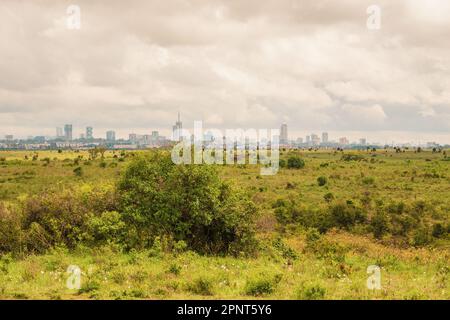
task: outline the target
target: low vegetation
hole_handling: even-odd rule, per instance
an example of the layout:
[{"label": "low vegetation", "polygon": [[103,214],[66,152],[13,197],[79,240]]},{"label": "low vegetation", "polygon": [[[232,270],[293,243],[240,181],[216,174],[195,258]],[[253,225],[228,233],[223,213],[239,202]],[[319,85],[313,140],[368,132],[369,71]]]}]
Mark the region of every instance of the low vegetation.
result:
[{"label": "low vegetation", "polygon": [[[0,157],[0,298],[101,299],[190,298],[238,298],[331,299],[353,298],[360,299],[449,299],[450,183],[447,153],[427,151],[368,150],[355,152],[329,151],[283,151],[278,175],[260,176],[258,166],[192,166],[174,165],[166,151],[151,152],[71,151],[60,150],[37,152],[1,152]],[[382,271],[382,289],[373,291],[366,287],[368,265],[378,265]],[[82,283],[79,291],[66,288],[67,268],[76,265],[82,270]]]}]

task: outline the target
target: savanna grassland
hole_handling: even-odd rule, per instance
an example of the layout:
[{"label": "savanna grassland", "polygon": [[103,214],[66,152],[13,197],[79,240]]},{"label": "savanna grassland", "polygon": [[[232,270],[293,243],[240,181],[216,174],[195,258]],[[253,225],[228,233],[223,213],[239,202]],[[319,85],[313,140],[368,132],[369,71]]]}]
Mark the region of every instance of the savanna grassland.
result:
[{"label": "savanna grassland", "polygon": [[[280,172],[272,176],[260,176],[260,167],[251,165],[201,166],[173,166],[162,151],[106,151],[103,155],[85,151],[0,151],[0,299],[248,299],[260,298],[279,299],[450,299],[450,159],[448,150],[439,152],[389,149],[374,151],[281,151]],[[367,268],[370,264],[381,267],[381,289],[367,289]],[[80,290],[66,287],[69,265],[77,265],[82,271]]]}]

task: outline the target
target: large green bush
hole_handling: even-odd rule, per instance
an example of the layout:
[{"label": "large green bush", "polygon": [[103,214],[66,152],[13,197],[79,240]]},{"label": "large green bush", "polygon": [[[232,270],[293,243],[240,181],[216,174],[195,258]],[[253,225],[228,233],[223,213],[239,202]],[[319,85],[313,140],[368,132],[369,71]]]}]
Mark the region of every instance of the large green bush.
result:
[{"label": "large green bush", "polygon": [[290,169],[300,169],[305,167],[305,161],[299,157],[297,156],[291,156],[290,158],[289,156],[287,163],[287,167]]},{"label": "large green bush", "polygon": [[92,230],[89,225],[91,219],[97,216],[101,217],[101,213],[114,210],[115,206],[114,189],[110,186],[98,186],[94,188],[87,185],[74,188],[69,188],[58,192],[50,191],[24,199],[19,207],[12,209],[0,208],[0,251],[15,252],[30,252],[41,253],[56,246],[76,247],[79,243],[92,239]]},{"label": "large green bush", "polygon": [[186,242],[189,248],[202,253],[234,253],[251,250],[255,244],[253,224],[256,209],[253,203],[240,191],[221,181],[214,167],[205,165],[174,165],[169,156],[158,154],[138,157],[130,164],[119,183],[120,207],[126,222],[134,229],[135,235],[134,239],[130,239],[134,246],[148,246],[156,236],[161,236],[178,241],[182,240]]},{"label": "large green bush", "polygon": [[21,215],[14,210],[8,207],[0,202],[0,252],[18,252],[21,248],[22,231],[21,228]]}]

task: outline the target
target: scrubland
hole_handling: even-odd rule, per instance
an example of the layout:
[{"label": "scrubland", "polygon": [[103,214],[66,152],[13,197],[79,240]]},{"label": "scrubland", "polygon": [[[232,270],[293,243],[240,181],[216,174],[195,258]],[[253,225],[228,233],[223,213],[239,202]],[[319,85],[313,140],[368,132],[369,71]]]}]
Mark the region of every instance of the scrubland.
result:
[{"label": "scrubland", "polygon": [[[259,298],[278,299],[449,299],[450,243],[450,160],[448,150],[439,152],[389,149],[376,151],[282,150],[279,174],[261,177],[259,167],[251,165],[199,166],[173,166],[164,151],[106,152],[102,155],[81,151],[0,151],[0,299],[247,299]],[[367,266],[378,265],[381,273],[381,289],[369,290]],[[78,266],[81,271],[81,289],[69,289],[66,284],[71,275],[67,272],[68,266]]]}]

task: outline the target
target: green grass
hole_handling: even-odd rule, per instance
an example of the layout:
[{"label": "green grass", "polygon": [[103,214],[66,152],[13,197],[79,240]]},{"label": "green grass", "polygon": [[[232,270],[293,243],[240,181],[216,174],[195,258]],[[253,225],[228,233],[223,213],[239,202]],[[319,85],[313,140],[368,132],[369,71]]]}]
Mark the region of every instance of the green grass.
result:
[{"label": "green grass", "polygon": [[[157,299],[212,299],[248,299],[259,298],[284,299],[449,299],[448,254],[441,253],[434,255],[422,250],[409,250],[405,251],[387,250],[381,246],[361,242],[357,247],[346,254],[345,261],[338,263],[332,260],[320,259],[309,253],[301,253],[298,259],[290,263],[276,256],[265,255],[255,258],[207,257],[188,252],[179,255],[165,254],[160,257],[152,257],[145,251],[131,254],[115,253],[107,248],[91,250],[84,249],[73,252],[58,251],[40,256],[30,256],[11,263],[0,274],[0,298],[55,299],[132,299],[136,298]],[[372,291],[366,288],[367,277],[366,268],[374,263],[381,266],[381,279],[382,289]],[[83,272],[80,291],[66,289],[66,281],[69,276],[66,272],[68,265],[78,265]],[[356,242],[361,239],[339,234],[334,236],[341,241]],[[295,243],[301,246],[299,239],[290,239]],[[178,272],[173,273],[173,265],[177,265]]]},{"label": "green grass", "polygon": [[[356,152],[365,159],[361,161],[343,161],[340,153],[323,151],[283,152],[284,159],[295,153],[305,160],[305,168],[297,170],[282,169],[275,176],[260,176],[258,166],[225,166],[220,169],[220,177],[240,185],[249,193],[261,212],[261,216],[257,222],[262,248],[254,258],[234,257],[200,256],[192,252],[152,254],[148,251],[123,253],[108,247],[90,249],[82,248],[71,251],[60,249],[38,256],[11,257],[5,254],[0,261],[0,299],[210,299],[259,298],[282,299],[450,299],[449,274],[450,253],[448,240],[440,239],[423,248],[403,247],[395,246],[395,239],[374,240],[373,235],[334,231],[323,236],[331,243],[338,243],[346,248],[343,260],[326,257],[308,250],[304,230],[298,227],[280,235],[272,204],[279,198],[294,198],[301,203],[312,206],[326,206],[325,194],[331,194],[338,200],[360,202],[369,196],[372,201],[385,202],[423,200],[435,207],[435,220],[448,221],[450,209],[450,161],[445,161],[442,154],[428,151],[417,153],[411,151],[403,153],[381,150],[377,152]],[[0,201],[15,204],[21,198],[60,186],[91,184],[110,184],[115,182],[131,157],[123,157],[118,153],[107,152],[104,159],[91,160],[87,165],[88,152],[56,151],[40,151],[37,160],[32,160],[34,152],[0,152],[0,179]],[[68,265],[78,265],[83,272],[81,291],[66,289],[67,269]],[[365,271],[369,265],[381,266],[382,290],[367,290],[366,281],[369,276]],[[273,245],[273,241],[280,236],[288,248],[284,256]],[[326,177],[326,184],[319,186],[318,177]],[[77,176],[73,170],[82,166],[82,176]],[[78,164],[73,161],[83,155]],[[40,160],[50,158],[49,163]]]}]

